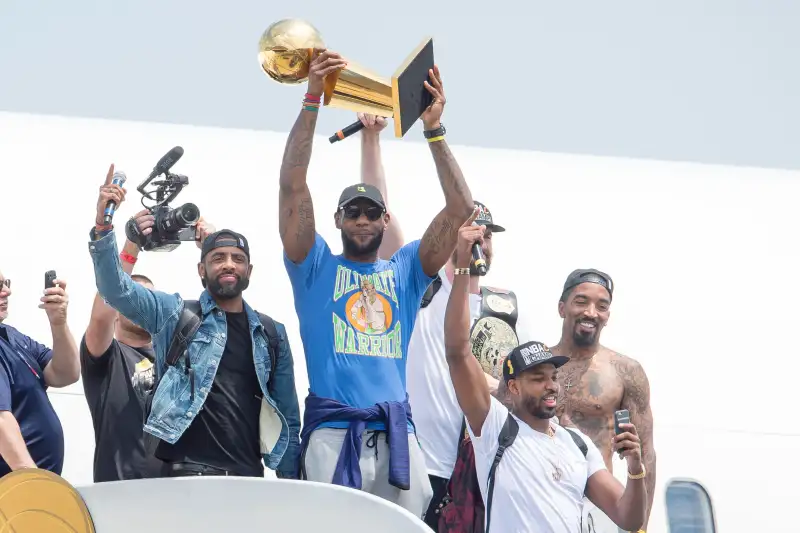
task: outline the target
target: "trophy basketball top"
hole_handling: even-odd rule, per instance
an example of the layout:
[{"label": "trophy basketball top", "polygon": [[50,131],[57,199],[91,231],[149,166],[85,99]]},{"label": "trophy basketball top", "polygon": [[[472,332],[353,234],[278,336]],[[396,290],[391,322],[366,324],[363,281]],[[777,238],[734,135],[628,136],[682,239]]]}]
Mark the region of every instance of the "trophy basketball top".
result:
[{"label": "trophy basketball top", "polygon": [[258,57],[260,65],[264,72],[277,82],[285,84],[300,84],[307,80],[313,50],[325,48],[319,32],[314,26],[307,22],[299,19],[284,19],[273,24],[265,30],[259,41],[259,50]]},{"label": "trophy basketball top", "polygon": [[[374,73],[350,61],[345,69],[326,77],[323,98],[323,105],[394,119],[395,136],[399,138],[404,136],[431,103],[433,98],[424,86],[424,81],[428,80],[428,71],[434,67],[433,40],[427,37],[406,59],[390,79]],[[300,19],[284,19],[270,25],[263,33],[259,41],[259,62],[263,71],[274,80],[283,84],[299,84],[307,81],[313,50],[326,48],[320,33],[312,24]]]}]

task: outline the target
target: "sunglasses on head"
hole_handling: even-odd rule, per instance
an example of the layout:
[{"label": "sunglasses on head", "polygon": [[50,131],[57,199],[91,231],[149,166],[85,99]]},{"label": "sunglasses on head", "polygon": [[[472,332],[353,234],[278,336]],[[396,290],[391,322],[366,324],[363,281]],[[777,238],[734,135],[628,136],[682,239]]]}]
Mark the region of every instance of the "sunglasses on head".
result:
[{"label": "sunglasses on head", "polygon": [[363,213],[369,221],[377,221],[384,213],[383,209],[377,206],[371,206],[363,207],[356,205],[350,205],[343,208],[342,209],[344,217],[348,219],[358,219]]}]

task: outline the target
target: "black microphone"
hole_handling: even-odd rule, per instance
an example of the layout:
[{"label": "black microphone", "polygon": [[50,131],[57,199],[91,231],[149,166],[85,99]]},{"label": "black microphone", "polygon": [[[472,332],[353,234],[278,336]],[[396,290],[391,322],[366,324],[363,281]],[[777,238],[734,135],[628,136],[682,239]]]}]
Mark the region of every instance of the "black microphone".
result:
[{"label": "black microphone", "polygon": [[336,133],[329,138],[330,143],[335,143],[335,142],[343,140],[348,137],[364,128],[364,124],[359,120],[357,121],[336,132]]},{"label": "black microphone", "polygon": [[[111,224],[116,207],[116,202],[109,200],[104,211],[104,224],[109,225]],[[120,171],[115,171],[112,180],[111,184],[121,187],[123,186],[126,180],[126,176],[124,172]]]},{"label": "black microphone", "polygon": [[477,270],[479,275],[482,276],[486,275],[487,271],[487,267],[486,262],[483,255],[481,247],[479,242],[475,242],[473,245],[472,250],[473,261]]},{"label": "black microphone", "polygon": [[160,159],[154,168],[150,176],[151,179],[163,173],[168,172],[181,157],[184,153],[183,147],[177,146],[172,149]]},{"label": "black microphone", "polygon": [[137,188],[140,193],[145,194],[143,190],[144,187],[157,176],[170,170],[175,163],[181,158],[184,153],[183,147],[176,146],[163,156],[154,167],[150,174]]}]

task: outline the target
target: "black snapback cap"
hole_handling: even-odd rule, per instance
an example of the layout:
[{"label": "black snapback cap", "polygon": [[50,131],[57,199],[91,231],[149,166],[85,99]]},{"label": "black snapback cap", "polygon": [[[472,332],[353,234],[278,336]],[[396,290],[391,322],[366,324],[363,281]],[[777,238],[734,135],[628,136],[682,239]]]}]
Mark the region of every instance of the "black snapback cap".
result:
[{"label": "black snapback cap", "polygon": [[613,281],[609,275],[601,271],[594,269],[578,269],[569,274],[564,284],[561,299],[563,300],[566,293],[574,287],[583,283],[595,283],[600,285],[607,289],[612,300],[614,287]]},{"label": "black snapback cap", "polygon": [[242,235],[231,230],[223,229],[209,235],[204,241],[202,245],[201,262],[207,254],[216,248],[227,247],[235,247],[241,249],[247,256],[249,261],[250,257],[249,245],[247,239]]},{"label": "black snapback cap", "polygon": [[569,357],[554,355],[550,350],[548,346],[538,341],[531,341],[522,344],[513,349],[506,358],[503,363],[503,375],[506,382],[512,379],[516,379],[521,373],[534,367],[543,364],[553,364],[557,369],[569,361]]},{"label": "black snapback cap", "polygon": [[366,199],[373,202],[383,209],[386,209],[383,197],[379,190],[374,186],[362,183],[359,183],[348,187],[343,190],[340,196],[338,204],[338,208],[342,208],[354,200],[359,199]]}]

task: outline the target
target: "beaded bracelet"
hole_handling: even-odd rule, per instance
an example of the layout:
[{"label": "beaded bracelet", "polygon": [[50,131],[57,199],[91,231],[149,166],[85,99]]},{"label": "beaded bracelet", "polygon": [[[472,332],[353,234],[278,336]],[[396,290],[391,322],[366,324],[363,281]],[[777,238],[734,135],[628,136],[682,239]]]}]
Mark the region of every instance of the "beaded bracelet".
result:
[{"label": "beaded bracelet", "polygon": [[303,101],[303,109],[309,111],[318,112],[321,101],[321,97],[313,95],[307,92]]}]

